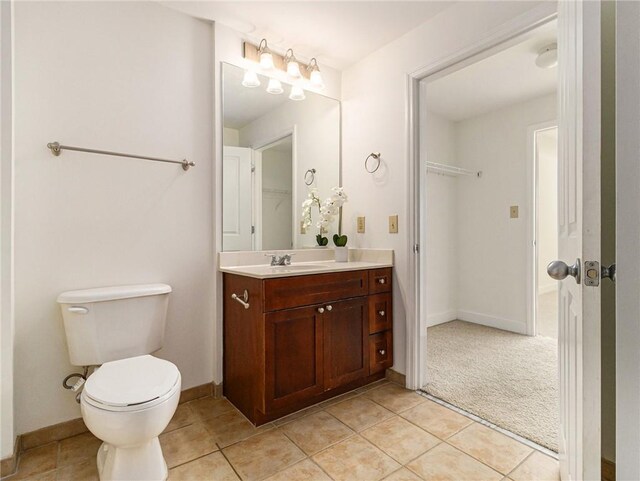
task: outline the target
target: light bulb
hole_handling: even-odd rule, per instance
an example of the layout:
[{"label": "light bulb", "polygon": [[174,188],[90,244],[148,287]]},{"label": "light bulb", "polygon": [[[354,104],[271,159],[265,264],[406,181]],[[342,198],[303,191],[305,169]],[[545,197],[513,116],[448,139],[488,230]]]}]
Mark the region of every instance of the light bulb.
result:
[{"label": "light bulb", "polygon": [[291,78],[296,79],[300,78],[301,76],[300,68],[298,62],[295,60],[290,60],[287,64],[287,73]]},{"label": "light bulb", "polygon": [[279,80],[272,77],[269,81],[266,91],[271,94],[277,95],[278,94],[282,94],[284,90]]},{"label": "light bulb", "polygon": [[325,86],[320,71],[316,69],[311,72],[310,77],[310,85],[315,88],[318,89],[324,89]]},{"label": "light bulb", "polygon": [[256,72],[250,69],[245,70],[244,76],[242,82],[243,87],[254,88],[260,86],[260,81],[258,77]]},{"label": "light bulb", "polygon": [[304,91],[301,87],[296,85],[292,85],[291,90],[289,97],[290,100],[299,101],[303,100],[306,98],[304,92]]},{"label": "light bulb", "polygon": [[270,70],[274,68],[274,63],[272,53],[268,50],[265,49],[260,55],[260,67],[264,70]]}]

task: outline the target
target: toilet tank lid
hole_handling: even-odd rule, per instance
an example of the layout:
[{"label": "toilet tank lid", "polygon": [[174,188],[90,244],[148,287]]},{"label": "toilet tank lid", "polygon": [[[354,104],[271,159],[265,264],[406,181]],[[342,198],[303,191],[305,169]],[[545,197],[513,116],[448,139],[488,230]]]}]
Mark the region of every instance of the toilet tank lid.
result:
[{"label": "toilet tank lid", "polygon": [[139,297],[167,294],[173,291],[170,285],[164,284],[143,284],[141,285],[113,286],[63,292],[57,297],[57,302],[62,304],[77,303],[85,303],[98,302]]}]

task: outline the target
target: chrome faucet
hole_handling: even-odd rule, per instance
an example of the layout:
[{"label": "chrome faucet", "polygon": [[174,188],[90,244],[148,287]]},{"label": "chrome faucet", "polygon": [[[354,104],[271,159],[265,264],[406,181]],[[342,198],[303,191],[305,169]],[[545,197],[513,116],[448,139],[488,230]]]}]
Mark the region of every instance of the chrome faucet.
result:
[{"label": "chrome faucet", "polygon": [[281,256],[280,256],[276,254],[268,254],[266,255],[271,257],[271,261],[270,265],[273,266],[286,266],[291,264],[291,259],[293,255],[294,254],[285,254]]}]

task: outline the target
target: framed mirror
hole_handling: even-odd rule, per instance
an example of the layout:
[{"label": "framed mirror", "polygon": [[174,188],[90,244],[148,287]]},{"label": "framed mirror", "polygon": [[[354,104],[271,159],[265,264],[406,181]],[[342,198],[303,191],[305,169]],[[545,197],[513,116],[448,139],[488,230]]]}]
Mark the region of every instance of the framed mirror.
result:
[{"label": "framed mirror", "polygon": [[[295,249],[317,246],[316,235],[321,231],[317,226],[319,211],[314,202],[310,207],[311,224],[308,220],[309,210],[304,211],[303,203],[313,193],[321,202],[332,194],[332,188],[340,185],[341,146],[340,141],[341,106],[339,101],[314,92],[304,91],[304,99],[294,101],[290,97],[291,85],[281,84],[283,93],[267,93],[270,78],[258,74],[259,85],[250,87],[243,85],[245,69],[223,62],[222,68],[223,160],[223,251]],[[336,226],[327,226],[326,234],[336,232]]]}]

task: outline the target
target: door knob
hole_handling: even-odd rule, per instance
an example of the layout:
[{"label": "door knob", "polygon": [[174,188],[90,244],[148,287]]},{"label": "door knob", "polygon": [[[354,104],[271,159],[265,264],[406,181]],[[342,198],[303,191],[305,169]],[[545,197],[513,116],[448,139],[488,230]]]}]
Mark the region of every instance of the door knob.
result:
[{"label": "door knob", "polygon": [[319,307],[317,310],[317,312],[321,314],[324,313],[325,309],[323,307]]},{"label": "door knob", "polygon": [[563,280],[569,275],[575,278],[577,284],[580,284],[581,280],[581,268],[580,259],[578,258],[573,265],[569,266],[565,262],[557,260],[551,262],[547,267],[547,272],[550,277],[556,280]]},{"label": "door knob", "polygon": [[616,264],[612,264],[612,265],[608,267],[604,266],[601,267],[601,276],[604,280],[604,278],[608,278],[615,283],[616,281]]}]

